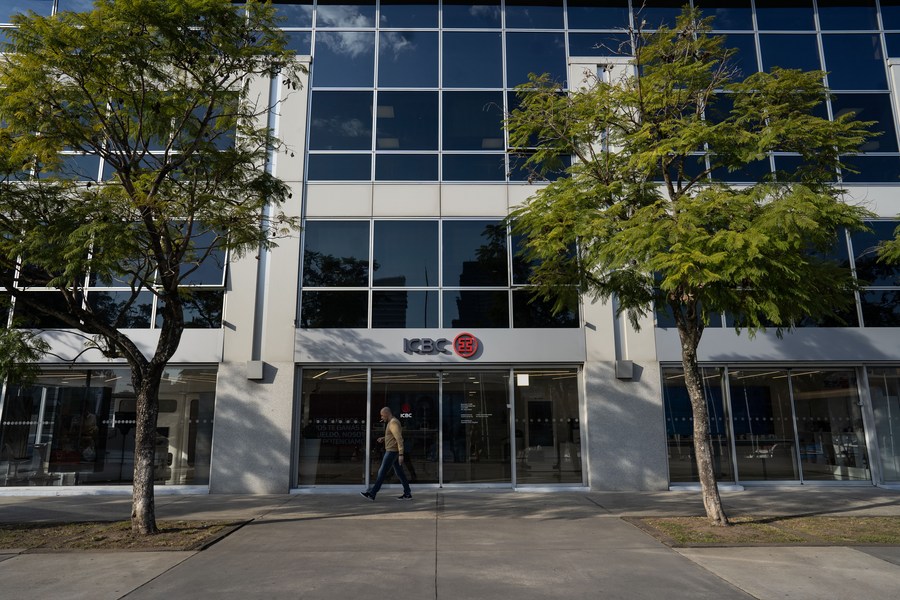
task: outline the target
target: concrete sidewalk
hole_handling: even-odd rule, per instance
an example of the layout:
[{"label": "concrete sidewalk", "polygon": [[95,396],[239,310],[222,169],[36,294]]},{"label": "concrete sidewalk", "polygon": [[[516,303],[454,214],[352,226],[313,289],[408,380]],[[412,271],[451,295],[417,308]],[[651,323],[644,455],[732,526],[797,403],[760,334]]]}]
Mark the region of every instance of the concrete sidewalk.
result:
[{"label": "concrete sidewalk", "polygon": [[[0,598],[94,598],[271,598],[334,599],[369,597],[397,597],[417,599],[460,599],[757,598],[839,598],[894,599],[900,596],[900,547],[779,547],[670,549],[620,518],[624,516],[702,515],[699,492],[616,493],[556,491],[549,493],[417,490],[414,502],[396,502],[397,490],[385,489],[374,504],[354,493],[269,496],[157,496],[159,519],[239,519],[251,522],[203,552],[65,553],[23,553],[0,550]],[[870,488],[813,488],[761,488],[721,494],[729,514],[900,515],[900,492]],[[0,497],[0,522],[47,522],[127,519],[130,512],[129,496]]]}]

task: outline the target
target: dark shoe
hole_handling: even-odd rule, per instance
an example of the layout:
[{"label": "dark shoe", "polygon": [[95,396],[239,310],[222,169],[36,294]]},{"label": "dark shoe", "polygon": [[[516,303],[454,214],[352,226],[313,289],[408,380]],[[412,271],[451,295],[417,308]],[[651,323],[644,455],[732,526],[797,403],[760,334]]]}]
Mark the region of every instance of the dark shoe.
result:
[{"label": "dark shoe", "polygon": [[367,491],[363,492],[359,492],[361,493],[359,494],[370,501],[374,501],[375,500],[375,496],[371,494]]},{"label": "dark shoe", "polygon": [[411,500],[413,499],[411,495],[412,494],[403,494],[396,499],[401,500]]}]

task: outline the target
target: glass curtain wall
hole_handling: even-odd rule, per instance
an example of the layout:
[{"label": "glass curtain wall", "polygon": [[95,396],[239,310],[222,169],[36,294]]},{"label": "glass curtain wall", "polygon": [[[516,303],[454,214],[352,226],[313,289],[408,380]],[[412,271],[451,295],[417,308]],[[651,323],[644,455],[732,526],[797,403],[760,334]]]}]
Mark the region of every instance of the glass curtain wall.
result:
[{"label": "glass curtain wall", "polygon": [[[728,369],[726,378],[728,395],[722,398],[723,369],[703,369],[717,469],[719,481],[868,481],[872,479],[855,371],[848,369]],[[670,478],[671,482],[695,482],[699,480],[694,466],[690,407],[681,368],[663,369]],[[889,370],[874,371],[880,390],[872,390],[880,443],[890,449],[897,424],[897,374]],[[896,455],[889,449],[885,456],[885,471],[897,476]],[[731,471],[733,450],[736,473]]]},{"label": "glass curtain wall", "polygon": [[[375,441],[385,433],[378,412],[387,405],[402,424],[404,440],[405,468],[412,484],[512,484],[516,475],[518,484],[583,484],[577,369],[535,369],[514,371],[516,423],[511,424],[510,370],[331,369],[327,368],[303,368],[302,375],[298,485],[361,485],[375,478],[383,456],[383,445]],[[366,462],[367,430],[371,453]],[[385,483],[396,481],[393,473]]]},{"label": "glass curtain wall", "polygon": [[[3,398],[0,424],[0,486],[129,484],[133,479],[136,401],[128,370],[122,367],[98,370],[74,370],[42,373],[30,387],[9,385]],[[156,484],[208,484],[214,408],[216,369],[170,367],[164,374],[159,394],[160,409],[157,429],[155,474]]]},{"label": "glass curtain wall", "polygon": [[879,451],[883,479],[887,482],[900,482],[900,368],[870,368],[867,373],[875,421],[874,426]]}]

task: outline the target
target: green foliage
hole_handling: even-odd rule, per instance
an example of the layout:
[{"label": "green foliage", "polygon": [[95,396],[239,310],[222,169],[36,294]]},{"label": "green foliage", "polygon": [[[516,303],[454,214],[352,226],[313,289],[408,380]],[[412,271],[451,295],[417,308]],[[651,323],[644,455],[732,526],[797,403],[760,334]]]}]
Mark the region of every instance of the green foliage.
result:
[{"label": "green foliage", "polygon": [[[51,17],[16,15],[6,54],[0,62],[0,114],[5,126],[0,132],[0,267],[12,271],[22,259],[43,278],[30,284],[56,287],[69,309],[58,315],[8,282],[7,288],[18,302],[36,303],[35,308],[87,333],[105,336],[107,346],[129,356],[126,339],[81,301],[87,272],[104,281],[128,281],[134,294],[147,289],[165,301],[163,328],[173,331],[164,354],[169,354],[182,329],[179,286],[212,252],[226,251],[237,255],[267,247],[299,225],[276,207],[290,196],[287,186],[264,169],[268,154],[280,146],[267,127],[268,102],[259,103],[253,89],[268,89],[268,79],[279,73],[290,87],[298,86],[298,70],[269,4],[256,1],[236,6],[227,0],[97,0],[92,12],[67,12]],[[105,162],[104,181],[92,181],[61,152],[76,152]]]},{"label": "green foliage", "polygon": [[[754,74],[739,82],[721,36],[710,35],[710,21],[701,19],[698,11],[686,10],[674,28],[632,35],[634,57],[627,74],[593,79],[585,89],[567,92],[543,75],[518,88],[520,107],[506,118],[512,147],[528,149],[528,164],[537,171],[567,156],[575,157],[567,176],[543,187],[509,217],[515,232],[527,236],[526,258],[539,261],[533,278],[538,294],[564,305],[563,297],[586,291],[604,299],[613,295],[634,324],[657,303],[670,307],[682,333],[688,333],[696,344],[711,313],[728,312],[742,317],[741,325],[752,332],[774,323],[779,332],[805,317],[832,315],[852,301],[856,284],[849,271],[822,257],[837,243],[838,228],[861,229],[866,210],[841,202],[841,190],[832,183],[845,155],[854,153],[867,137],[869,124],[844,116],[831,122],[814,114],[826,98],[821,72],[782,70]],[[720,176],[767,157],[773,151],[800,153],[802,166],[744,186],[728,185]]]},{"label": "green foliage", "polygon": [[0,380],[11,380],[23,385],[31,383],[39,372],[37,361],[49,350],[49,344],[39,337],[37,333],[29,331],[3,328],[0,331]]}]

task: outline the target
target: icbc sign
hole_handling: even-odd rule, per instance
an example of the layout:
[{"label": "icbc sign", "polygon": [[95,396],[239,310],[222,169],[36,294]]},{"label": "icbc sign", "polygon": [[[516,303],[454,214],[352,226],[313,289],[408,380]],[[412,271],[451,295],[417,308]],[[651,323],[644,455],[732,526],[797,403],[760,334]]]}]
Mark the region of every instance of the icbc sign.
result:
[{"label": "icbc sign", "polygon": [[403,343],[403,351],[408,354],[430,355],[441,354],[452,354],[450,347],[452,347],[456,354],[463,358],[471,358],[475,356],[479,349],[479,341],[474,335],[467,333],[461,333],[456,336],[452,342],[448,339],[444,338],[435,339],[431,338],[404,338]]}]

